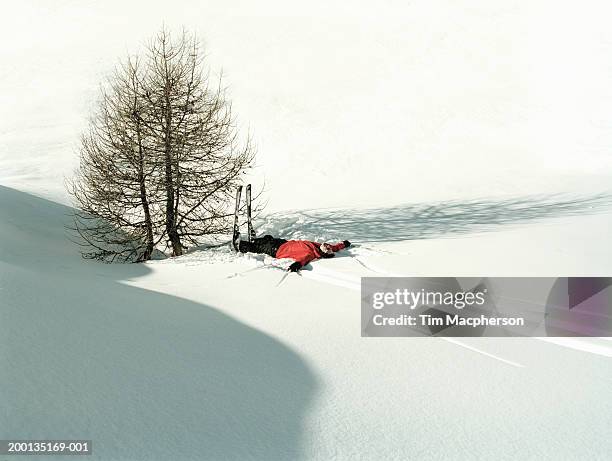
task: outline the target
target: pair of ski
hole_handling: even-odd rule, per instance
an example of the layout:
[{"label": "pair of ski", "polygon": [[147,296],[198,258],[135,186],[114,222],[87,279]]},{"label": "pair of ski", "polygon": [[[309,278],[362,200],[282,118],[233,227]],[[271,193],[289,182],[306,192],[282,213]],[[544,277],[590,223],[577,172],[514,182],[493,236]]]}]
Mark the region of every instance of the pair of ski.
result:
[{"label": "pair of ski", "polygon": [[[239,215],[241,198],[243,186],[238,186],[236,196],[234,219],[232,244],[236,252],[239,252],[240,234],[240,228]],[[251,186],[249,183],[246,187],[246,201],[247,223],[248,228],[247,231],[247,238],[250,243],[257,237],[253,228],[251,212],[252,211],[251,200]],[[285,271],[282,277],[276,285],[277,287],[282,284],[289,274],[286,269],[273,265],[270,267],[281,269]],[[248,272],[264,267],[257,267],[244,272]]]},{"label": "pair of ski", "polygon": [[[239,211],[243,186],[238,186],[236,196],[234,220],[233,231],[232,244],[237,253],[239,250],[240,234]],[[247,238],[249,242],[253,241],[255,239],[256,235],[252,225],[251,210],[252,210],[251,203],[251,184],[246,185],[246,205],[248,233]]]},{"label": "pair of ski", "polygon": [[[240,200],[242,196],[242,186],[238,186],[238,190],[236,192],[236,206],[234,210],[234,229],[232,237],[232,244],[235,251],[240,251],[240,222],[238,218],[240,211]],[[247,183],[246,190],[247,226],[247,238],[250,243],[255,239],[255,231],[253,228],[253,223],[251,219],[251,185]],[[280,268],[282,267],[272,265],[271,267],[281,269],[286,271],[276,285],[277,286],[284,282],[289,274],[286,269]],[[264,267],[255,267],[244,272],[248,272],[258,269],[262,269]],[[295,272],[301,276],[300,272]]]}]

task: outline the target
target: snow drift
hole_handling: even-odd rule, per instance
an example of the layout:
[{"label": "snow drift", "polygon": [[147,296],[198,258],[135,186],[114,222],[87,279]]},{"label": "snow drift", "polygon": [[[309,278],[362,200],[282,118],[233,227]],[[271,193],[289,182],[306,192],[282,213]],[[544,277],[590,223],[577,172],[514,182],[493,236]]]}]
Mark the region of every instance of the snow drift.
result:
[{"label": "snow drift", "polygon": [[[82,260],[74,244],[68,240],[64,226],[68,223],[71,209],[0,185],[0,300],[1,332],[0,365],[4,371],[0,378],[4,409],[0,416],[0,438],[75,438],[93,440],[93,459],[297,459],[302,443],[302,421],[317,387],[317,379],[301,357],[281,342],[209,306],[124,284],[122,280],[134,280],[151,272],[147,265],[105,265]],[[201,279],[204,286],[211,280]]]}]

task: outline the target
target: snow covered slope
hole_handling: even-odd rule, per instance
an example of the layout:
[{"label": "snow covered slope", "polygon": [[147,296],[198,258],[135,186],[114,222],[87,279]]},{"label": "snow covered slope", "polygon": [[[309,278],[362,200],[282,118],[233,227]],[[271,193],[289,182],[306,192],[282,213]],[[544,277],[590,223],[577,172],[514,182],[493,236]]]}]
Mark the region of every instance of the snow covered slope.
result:
[{"label": "snow covered slope", "polygon": [[303,435],[303,421],[318,386],[316,375],[300,355],[278,340],[205,304],[130,286],[125,281],[143,277],[152,272],[146,265],[111,266],[81,261],[75,246],[66,240],[67,207],[0,186],[0,314],[1,318],[0,365],[4,371],[0,376],[3,410],[0,414],[0,438],[59,439],[93,439],[93,459],[166,459],[294,459],[299,456]]},{"label": "snow covered slope", "polygon": [[609,148],[612,138],[608,107],[612,107],[612,30],[608,25],[607,1],[592,1],[587,8],[576,2],[478,0],[466,4],[446,0],[426,1],[335,2],[317,0],[300,7],[276,0],[262,2],[185,0],[172,5],[162,0],[57,1],[41,2],[24,0],[7,6],[7,20],[0,29],[0,93],[0,182],[67,203],[62,177],[72,175],[80,135],[96,99],[99,83],[127,53],[139,53],[144,42],[164,24],[175,31],[185,26],[205,40],[213,72],[223,71],[240,125],[252,131],[260,153],[254,182],[266,181],[271,210],[329,207],[387,207],[400,203],[541,193],[610,189],[612,170]]},{"label": "snow covered slope", "polygon": [[[133,460],[240,459],[430,459],[446,457],[457,459],[602,459],[612,448],[608,433],[611,422],[612,342],[601,339],[577,339],[553,343],[530,339],[490,339],[360,338],[359,276],[379,274],[530,275],[609,269],[611,246],[599,248],[600,261],[593,260],[597,242],[604,242],[612,215],[569,216],[517,223],[509,227],[474,227],[470,233],[447,233],[439,225],[436,239],[361,242],[332,260],[316,261],[301,276],[291,275],[278,287],[282,271],[262,266],[259,257],[235,255],[227,248],[192,253],[180,258],[137,265],[105,265],[82,261],[64,233],[70,210],[64,206],[0,186],[0,308],[2,336],[0,383],[5,409],[0,415],[0,438],[76,438],[93,440],[93,459]],[[347,231],[318,212],[318,219],[305,212],[262,223],[261,228],[290,236],[299,227],[328,236]],[[451,229],[464,227],[467,216],[439,205],[436,215]],[[572,240],[583,233],[582,225],[594,230],[590,242]],[[363,226],[377,223],[362,215]]]}]

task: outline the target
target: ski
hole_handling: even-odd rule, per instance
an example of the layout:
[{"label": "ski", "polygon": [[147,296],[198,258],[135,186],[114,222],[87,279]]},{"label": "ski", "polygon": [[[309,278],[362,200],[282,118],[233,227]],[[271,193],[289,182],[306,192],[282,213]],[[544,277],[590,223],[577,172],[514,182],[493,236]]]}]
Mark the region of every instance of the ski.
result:
[{"label": "ski", "polygon": [[248,235],[248,239],[251,243],[256,237],[254,229],[253,229],[251,213],[252,208],[251,203],[251,184],[246,185],[246,197],[247,215]]},{"label": "ski", "polygon": [[236,196],[235,210],[234,219],[233,231],[232,244],[236,252],[240,251],[239,250],[239,241],[240,237],[238,216],[239,214],[240,202],[242,190],[242,186],[238,186]]}]

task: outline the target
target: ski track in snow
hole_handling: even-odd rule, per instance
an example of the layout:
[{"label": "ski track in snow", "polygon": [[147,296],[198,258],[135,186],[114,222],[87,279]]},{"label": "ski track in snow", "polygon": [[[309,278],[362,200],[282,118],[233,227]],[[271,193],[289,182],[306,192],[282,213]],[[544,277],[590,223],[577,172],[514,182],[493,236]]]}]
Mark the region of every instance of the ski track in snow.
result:
[{"label": "ski track in snow", "polygon": [[[315,262],[310,269],[303,269],[300,273],[304,278],[339,287],[359,292],[361,288],[361,277],[373,274],[352,275],[321,266]],[[537,337],[533,339],[547,342],[562,347],[612,358],[612,347],[594,343],[598,338],[559,338]],[[243,256],[245,261],[252,262],[257,266],[240,272],[229,275],[225,278],[238,277],[260,269],[275,269],[284,270],[292,262],[288,260],[277,260],[266,255],[259,255],[247,254]],[[525,365],[489,352],[477,347],[467,344],[456,338],[439,337],[441,339],[457,346],[488,357],[505,364],[524,369]],[[355,256],[350,256],[363,268],[379,276],[400,277],[407,275],[389,272]],[[278,288],[282,287],[287,278],[286,272],[274,286]],[[600,338],[610,341],[612,338]]]},{"label": "ski track in snow", "polygon": [[[396,253],[371,247],[364,247],[356,242],[352,247],[346,250],[343,258],[351,258],[362,270],[357,274],[350,274],[323,266],[319,260],[311,263],[309,268],[303,269],[300,273],[303,278],[354,291],[361,292],[361,277],[404,277],[408,275],[385,270],[369,261],[368,257],[387,253],[392,254]],[[225,276],[225,279],[241,277],[248,277],[251,273],[266,270],[277,272],[285,271],[292,261],[288,259],[280,260],[268,256],[249,253],[242,255],[236,255],[227,245],[215,248],[210,248],[203,251],[195,251],[184,256],[179,260],[172,259],[155,261],[154,264],[183,264],[187,266],[198,266],[202,264],[220,264],[232,262],[239,260],[250,267],[242,271],[234,272]],[[602,343],[602,341],[612,342],[612,338],[565,338],[535,337],[534,340],[542,341],[556,346],[606,357],[612,357],[612,347]],[[440,338],[459,347],[467,349],[515,367],[524,367],[524,365],[467,344],[455,338]],[[274,284],[275,288],[282,289],[288,277],[282,275]]]},{"label": "ski track in snow", "polygon": [[539,337],[535,339],[571,349],[612,358],[612,347],[601,344],[597,344],[596,341],[601,340],[611,341],[612,338],[594,338],[578,337],[574,338],[568,337]]},{"label": "ski track in snow", "polygon": [[[317,268],[309,271],[302,271],[306,278],[350,289],[357,291],[361,291],[361,284],[360,277],[349,276],[333,270]],[[473,346],[468,345],[454,338],[450,338],[442,337],[442,339],[450,343],[505,363],[520,368],[525,366],[518,363],[501,357],[497,355],[487,352]],[[400,275],[394,275],[378,270],[379,275],[394,276],[402,276]],[[366,264],[361,264],[367,269],[372,270]]]},{"label": "ski track in snow", "polygon": [[454,338],[443,337],[442,339],[448,342],[489,357],[499,361],[516,367],[522,368],[525,366],[518,363],[498,356],[494,354],[486,352],[473,346],[464,343]]}]

